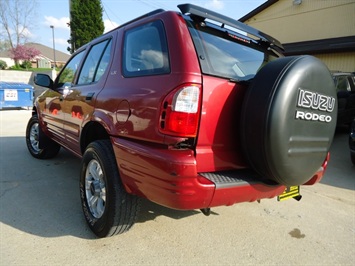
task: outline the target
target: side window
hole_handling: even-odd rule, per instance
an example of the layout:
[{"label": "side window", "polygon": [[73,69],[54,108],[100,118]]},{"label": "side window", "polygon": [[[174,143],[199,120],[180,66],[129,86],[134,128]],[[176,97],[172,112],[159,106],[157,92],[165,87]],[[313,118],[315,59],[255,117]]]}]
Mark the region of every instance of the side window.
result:
[{"label": "side window", "polygon": [[350,85],[348,81],[346,76],[339,76],[337,80],[337,84],[336,85],[337,91],[351,91]]},{"label": "side window", "polygon": [[98,81],[104,73],[106,70],[110,61],[111,49],[111,39],[108,44],[100,61],[100,63],[97,69],[96,76],[95,74],[94,82]]},{"label": "side window", "polygon": [[78,67],[80,63],[84,53],[84,51],[82,51],[71,58],[67,65],[65,67],[60,74],[59,78],[58,76],[57,88],[62,87],[71,87],[73,83],[74,79],[77,74]]},{"label": "side window", "polygon": [[99,80],[99,79],[105,71],[108,64],[110,58],[111,44],[111,40],[106,40],[94,45],[89,52],[86,58],[78,78],[78,85],[87,84],[94,82]]},{"label": "side window", "polygon": [[123,76],[128,77],[142,76],[149,75],[166,74],[170,72],[170,69],[168,55],[168,50],[164,27],[162,21],[155,21],[150,23],[127,31],[124,38],[123,61]]}]

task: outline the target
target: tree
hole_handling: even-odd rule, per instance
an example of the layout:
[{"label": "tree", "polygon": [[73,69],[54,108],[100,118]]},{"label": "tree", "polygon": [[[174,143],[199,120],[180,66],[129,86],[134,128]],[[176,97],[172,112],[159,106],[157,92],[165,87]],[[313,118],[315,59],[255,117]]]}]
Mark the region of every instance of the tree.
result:
[{"label": "tree", "polygon": [[[11,49],[10,51],[12,55],[11,58],[16,62],[20,61],[21,60],[29,62],[30,61],[40,54],[40,51],[33,47],[31,47],[23,45],[17,45],[16,47]],[[27,65],[29,64],[24,64]]]},{"label": "tree", "polygon": [[10,47],[9,41],[5,40],[0,40],[0,51],[7,51],[11,48]]},{"label": "tree", "polygon": [[22,45],[17,45],[16,47],[10,50],[12,57],[10,57],[16,61],[23,60],[25,60],[30,61],[40,54],[40,51],[33,47]]},{"label": "tree", "polygon": [[70,17],[71,19],[69,25],[71,32],[71,36],[68,42],[72,47],[68,47],[68,51],[72,53],[77,49],[83,45],[89,42],[93,39],[103,34],[104,30],[104,24],[102,18],[103,9],[102,7],[101,0],[70,0]]},{"label": "tree", "polygon": [[0,34],[5,43],[9,46],[10,49],[14,49],[17,45],[26,43],[30,32],[31,28],[35,26],[36,14],[36,9],[38,6],[36,0],[0,0]]}]

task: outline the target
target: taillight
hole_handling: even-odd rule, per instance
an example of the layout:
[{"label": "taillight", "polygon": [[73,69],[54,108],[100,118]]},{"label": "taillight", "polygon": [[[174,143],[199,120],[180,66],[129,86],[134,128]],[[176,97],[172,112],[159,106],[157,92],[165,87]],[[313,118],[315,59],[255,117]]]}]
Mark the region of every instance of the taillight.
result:
[{"label": "taillight", "polygon": [[160,122],[160,132],[170,135],[182,137],[195,137],[197,133],[198,123],[199,121],[200,105],[201,86],[196,84],[184,84],[173,91],[164,99],[163,105],[161,109]]}]

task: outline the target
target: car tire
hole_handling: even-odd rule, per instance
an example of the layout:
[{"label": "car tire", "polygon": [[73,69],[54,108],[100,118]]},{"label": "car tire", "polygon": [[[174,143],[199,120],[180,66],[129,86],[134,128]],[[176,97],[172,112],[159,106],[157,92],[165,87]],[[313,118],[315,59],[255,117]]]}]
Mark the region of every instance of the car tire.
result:
[{"label": "car tire", "polygon": [[129,194],[126,192],[121,181],[111,142],[108,140],[100,140],[90,143],[85,152],[82,160],[80,180],[80,194],[84,215],[87,223],[91,230],[99,237],[107,237],[123,233],[129,230],[135,223],[140,207],[140,200],[137,196]]},{"label": "car tire", "polygon": [[27,125],[26,132],[26,141],[27,147],[29,151],[32,156],[38,159],[47,159],[55,157],[58,153],[60,149],[60,145],[55,142],[47,137],[43,132],[40,126],[39,121],[37,115],[33,115],[30,119]]},{"label": "car tire", "polygon": [[[250,166],[264,178],[286,186],[299,185],[306,183],[319,170],[327,155],[335,132],[337,113],[336,94],[333,80],[327,67],[319,60],[312,56],[283,57],[267,64],[258,72],[247,91],[243,104],[241,120],[241,141],[245,156]],[[322,98],[330,102],[324,112],[320,103],[313,103],[302,96],[307,95],[316,99]]]}]

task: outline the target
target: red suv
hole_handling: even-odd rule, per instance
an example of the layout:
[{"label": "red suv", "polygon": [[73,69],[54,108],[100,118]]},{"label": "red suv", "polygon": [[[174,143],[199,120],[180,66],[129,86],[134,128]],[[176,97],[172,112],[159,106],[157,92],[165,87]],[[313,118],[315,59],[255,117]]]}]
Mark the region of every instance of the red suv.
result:
[{"label": "red suv", "polygon": [[207,215],[212,207],[252,201],[279,196],[279,200],[289,197],[300,198],[299,185],[316,183],[322,178],[329,157],[328,152],[336,126],[337,104],[333,79],[327,67],[312,56],[282,57],[282,44],[273,38],[240,22],[194,5],[178,5],[181,12],[157,10],[127,23],[94,40],[75,52],[54,82],[45,74],[37,74],[35,84],[49,88],[36,99],[32,117],[28,122],[26,138],[29,151],[35,157],[41,159],[54,157],[62,146],[81,158],[80,193],[84,215],[89,226],[98,237],[105,237],[125,232],[134,224],[142,197],[167,207],[183,210],[200,209]]}]

